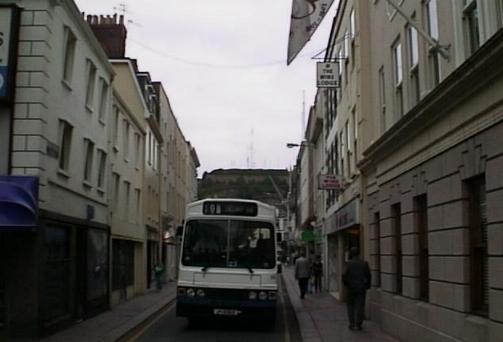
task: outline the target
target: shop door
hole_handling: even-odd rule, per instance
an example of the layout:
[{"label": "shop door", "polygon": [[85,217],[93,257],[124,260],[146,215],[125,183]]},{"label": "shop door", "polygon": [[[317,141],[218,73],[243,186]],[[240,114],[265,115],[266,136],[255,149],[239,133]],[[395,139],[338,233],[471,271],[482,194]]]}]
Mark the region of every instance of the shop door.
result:
[{"label": "shop door", "polygon": [[4,240],[5,240],[4,235],[0,232],[0,340],[6,340],[7,336],[6,337],[7,323],[7,314],[6,291],[6,285],[5,281],[6,277],[6,273],[4,269],[5,260],[7,260],[7,255],[5,255],[6,248]]}]

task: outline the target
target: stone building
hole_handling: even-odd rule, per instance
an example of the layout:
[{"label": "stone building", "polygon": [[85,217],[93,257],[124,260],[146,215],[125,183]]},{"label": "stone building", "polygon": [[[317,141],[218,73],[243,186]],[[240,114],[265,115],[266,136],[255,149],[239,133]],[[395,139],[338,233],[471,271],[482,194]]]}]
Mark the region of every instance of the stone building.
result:
[{"label": "stone building", "polygon": [[503,281],[501,269],[503,258],[501,215],[502,192],[502,175],[503,89],[503,3],[497,0],[403,1],[398,9],[389,1],[357,1],[369,5],[368,16],[360,14],[360,27],[369,25],[368,39],[361,42],[370,48],[370,68],[361,77],[370,80],[371,90],[368,98],[368,121],[372,128],[363,145],[363,159],[359,164],[363,180],[362,198],[363,202],[362,220],[368,225],[368,233],[365,237],[366,255],[370,259],[374,278],[369,300],[371,317],[380,322],[384,330],[406,341],[499,341],[503,335]]},{"label": "stone building", "polygon": [[[114,71],[106,55],[73,1],[22,0],[10,2],[17,8],[19,19],[11,29],[19,32],[18,41],[12,40],[10,48],[17,63],[16,81],[10,104],[2,105],[1,113],[12,120],[11,141],[7,154],[10,158],[3,168],[0,184],[2,197],[0,232],[0,304],[0,337],[30,337],[46,334],[79,319],[90,317],[108,307],[109,250],[108,201],[108,158],[107,123],[111,101],[111,87]],[[2,132],[6,128],[2,120]]]}]

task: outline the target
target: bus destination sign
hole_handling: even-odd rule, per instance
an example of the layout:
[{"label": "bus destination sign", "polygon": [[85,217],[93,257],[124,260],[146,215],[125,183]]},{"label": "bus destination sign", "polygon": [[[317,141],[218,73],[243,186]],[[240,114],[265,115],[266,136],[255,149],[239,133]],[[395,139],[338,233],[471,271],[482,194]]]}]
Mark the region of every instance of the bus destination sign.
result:
[{"label": "bus destination sign", "polygon": [[257,216],[258,208],[256,203],[238,202],[209,201],[208,201],[203,204],[203,214],[208,215],[217,215],[240,216]]}]

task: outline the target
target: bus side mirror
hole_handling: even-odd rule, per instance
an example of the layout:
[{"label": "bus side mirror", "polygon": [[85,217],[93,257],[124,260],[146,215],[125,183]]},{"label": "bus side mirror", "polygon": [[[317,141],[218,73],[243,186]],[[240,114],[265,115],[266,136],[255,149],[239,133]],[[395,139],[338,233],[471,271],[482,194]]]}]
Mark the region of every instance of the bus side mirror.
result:
[{"label": "bus side mirror", "polygon": [[183,226],[181,225],[177,227],[176,234],[178,236],[183,236]]},{"label": "bus side mirror", "polygon": [[282,273],[282,265],[283,264],[279,263],[277,265],[277,273],[280,274]]}]

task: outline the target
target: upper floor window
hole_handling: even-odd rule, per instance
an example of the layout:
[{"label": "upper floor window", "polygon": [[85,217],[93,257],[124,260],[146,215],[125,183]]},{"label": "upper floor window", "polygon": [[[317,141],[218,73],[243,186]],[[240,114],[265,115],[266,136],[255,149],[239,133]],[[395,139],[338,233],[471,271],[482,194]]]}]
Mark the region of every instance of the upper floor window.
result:
[{"label": "upper floor window", "polygon": [[426,0],[425,3],[426,8],[427,26],[429,35],[434,39],[437,40],[439,39],[438,18],[437,0]]},{"label": "upper floor window", "polygon": [[88,73],[87,77],[86,96],[86,106],[91,109],[93,104],[95,87],[97,70],[95,65],[89,60],[87,60],[87,69]]},{"label": "upper floor window", "polygon": [[418,102],[420,97],[419,72],[418,73],[419,65],[418,35],[417,30],[412,26],[408,26],[407,29],[408,53],[409,55],[408,61],[409,65],[410,91],[410,102],[413,106]]},{"label": "upper floor window", "polygon": [[104,123],[106,119],[107,108],[108,104],[109,88],[108,84],[105,79],[101,78],[101,90],[100,94],[101,98],[100,97],[99,114],[99,120],[103,122]]},{"label": "upper floor window", "polygon": [[395,110],[399,117],[403,115],[404,111],[403,104],[403,72],[402,49],[402,45],[398,40],[394,45],[392,49],[393,57],[393,67],[395,94]]},{"label": "upper floor window", "polygon": [[63,80],[69,83],[72,79],[73,73],[73,69],[75,56],[76,44],[77,40],[75,36],[69,27],[64,27],[64,36],[65,42],[64,51],[63,76]]},{"label": "upper floor window", "polygon": [[91,182],[92,170],[93,165],[94,149],[94,142],[93,142],[89,139],[84,139],[85,156],[84,171],[84,181]]},{"label": "upper floor window", "polygon": [[123,121],[123,151],[124,157],[127,161],[129,159],[129,155],[130,135],[130,126],[129,122],[125,119]]},{"label": "upper floor window", "polygon": [[106,161],[106,154],[104,150],[99,149],[97,153],[99,154],[97,156],[99,165],[98,166],[98,170],[97,187],[102,190],[105,186],[105,181]]},{"label": "upper floor window", "polygon": [[503,0],[496,0],[496,13],[498,25],[498,27],[503,27]]},{"label": "upper floor window", "polygon": [[72,141],[73,127],[67,121],[61,120],[59,122],[59,162],[58,160],[60,170],[68,171],[70,155]]},{"label": "upper floor window", "polygon": [[355,37],[356,26],[355,17],[355,13],[353,8],[350,13],[349,20],[350,20],[349,31],[349,38],[352,39]]},{"label": "upper floor window", "polygon": [[466,44],[466,51],[468,55],[472,54],[478,49],[480,45],[479,30],[479,14],[476,0],[463,0],[463,18],[464,32]]},{"label": "upper floor window", "polygon": [[379,67],[378,76],[378,82],[379,96],[380,118],[381,133],[383,133],[386,129],[386,86],[385,77],[384,66]]}]

